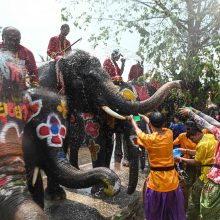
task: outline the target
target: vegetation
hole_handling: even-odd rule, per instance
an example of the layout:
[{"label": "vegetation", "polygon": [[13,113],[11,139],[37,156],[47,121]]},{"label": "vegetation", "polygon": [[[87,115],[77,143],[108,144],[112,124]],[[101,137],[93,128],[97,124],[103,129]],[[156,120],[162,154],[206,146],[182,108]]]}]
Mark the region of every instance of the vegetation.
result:
[{"label": "vegetation", "polygon": [[[146,77],[156,77],[158,80],[165,81],[180,79],[184,81],[186,86],[185,99],[187,103],[196,106],[204,106],[208,91],[214,92],[214,101],[220,102],[219,73],[219,59],[220,43],[219,39],[220,21],[220,4],[218,0],[116,0],[86,0],[88,1],[76,0],[68,1],[60,0],[64,6],[61,11],[63,21],[73,20],[74,25],[78,28],[87,30],[86,29],[94,25],[95,31],[90,37],[90,41],[95,43],[102,42],[107,44],[110,40],[114,40],[119,43],[121,37],[124,33],[129,34],[138,34],[139,38],[139,49],[136,53],[152,66],[152,70]],[[76,9],[80,6],[80,10]],[[81,11],[84,7],[85,11]],[[82,12],[79,15],[78,11]]]}]

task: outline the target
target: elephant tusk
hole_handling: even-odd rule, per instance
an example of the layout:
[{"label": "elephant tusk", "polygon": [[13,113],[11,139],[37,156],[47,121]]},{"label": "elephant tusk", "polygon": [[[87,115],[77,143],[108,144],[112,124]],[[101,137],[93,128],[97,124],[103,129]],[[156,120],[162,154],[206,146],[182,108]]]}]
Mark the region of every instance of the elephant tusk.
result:
[{"label": "elephant tusk", "polygon": [[115,118],[122,120],[126,120],[127,119],[123,116],[112,110],[107,106],[102,106],[101,108],[108,114]]},{"label": "elephant tusk", "polygon": [[34,188],[34,186],[36,182],[39,171],[39,167],[35,167],[34,170],[32,181],[32,185]]}]

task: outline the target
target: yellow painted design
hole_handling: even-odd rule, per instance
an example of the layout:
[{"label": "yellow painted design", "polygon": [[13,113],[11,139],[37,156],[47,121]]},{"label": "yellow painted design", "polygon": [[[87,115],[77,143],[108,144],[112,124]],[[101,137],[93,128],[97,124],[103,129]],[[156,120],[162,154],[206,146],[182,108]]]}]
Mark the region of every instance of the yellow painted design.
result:
[{"label": "yellow painted design", "polygon": [[15,106],[15,117],[19,119],[22,119],[22,111],[20,106],[18,105],[19,106]]},{"label": "yellow painted design", "polygon": [[10,117],[19,119],[21,120],[27,118],[27,111],[28,113],[27,107],[26,105],[22,103],[23,104],[17,104],[13,102],[0,102],[0,117],[6,117],[10,116]]},{"label": "yellow painted design", "polygon": [[66,104],[64,100],[61,100],[61,102],[59,106],[58,105],[57,110],[61,113],[62,113],[63,118],[67,118],[67,116],[68,110]]},{"label": "yellow painted design", "polygon": [[132,101],[136,101],[136,97],[134,93],[132,91],[128,89],[123,89],[122,92],[123,95],[127,100]]},{"label": "yellow painted design", "polygon": [[5,117],[8,115],[8,108],[7,103],[1,102],[0,103],[0,116]]},{"label": "yellow painted design", "polygon": [[96,161],[97,159],[97,155],[100,149],[100,146],[97,144],[96,144],[94,140],[90,139],[89,142],[89,148],[91,155],[92,161]]}]

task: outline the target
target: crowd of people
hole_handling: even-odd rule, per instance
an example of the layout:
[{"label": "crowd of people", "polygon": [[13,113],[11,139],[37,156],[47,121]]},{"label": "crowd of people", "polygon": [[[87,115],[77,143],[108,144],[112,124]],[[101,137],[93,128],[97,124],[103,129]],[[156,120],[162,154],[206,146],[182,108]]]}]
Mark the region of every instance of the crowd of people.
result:
[{"label": "crowd of people", "polygon": [[[141,116],[149,126],[151,130],[150,134],[144,133],[138,126],[132,116],[128,117],[137,134],[138,144],[144,147],[148,153],[149,165],[150,172],[145,182],[144,189],[144,204],[146,219],[175,219],[179,220],[186,219],[191,220],[208,219],[215,220],[219,219],[220,201],[220,171],[219,130],[220,123],[211,117],[191,107],[182,107],[174,117],[176,118],[181,116],[186,117],[185,122],[175,119],[175,124],[171,124],[170,128],[164,128],[165,119],[162,114],[156,111]],[[178,149],[179,155],[173,156],[174,149]]]},{"label": "crowd of people", "polygon": [[[144,186],[144,209],[147,220],[182,220],[186,219],[193,220],[201,219],[206,220],[216,220],[220,219],[220,148],[220,122],[205,114],[191,107],[183,107],[174,116],[174,121],[169,128],[164,128],[165,118],[162,113],[155,111],[145,115],[140,115],[150,128],[150,133],[145,133],[139,128],[137,123],[131,115],[127,117],[134,129],[137,136],[137,141],[140,146],[144,147],[148,154],[150,172],[146,179]],[[0,49],[4,51],[8,51],[13,54],[17,61],[25,65],[27,70],[27,73],[24,80],[24,89],[27,89],[26,78],[28,78],[30,86],[38,86],[39,82],[38,73],[34,56],[30,50],[20,44],[21,34],[17,28],[13,27],[5,27],[2,32],[2,43],[0,43]],[[71,52],[71,43],[66,38],[70,31],[69,25],[65,24],[61,26],[59,35],[50,38],[48,45],[47,52],[48,56],[57,61],[57,60]],[[110,57],[104,60],[103,67],[115,83],[123,81],[122,76],[124,69],[126,60],[119,50],[113,50]],[[131,66],[128,76],[128,81],[136,79],[144,74],[143,61],[137,61],[137,63]],[[173,156],[173,149],[178,149],[180,153],[178,157]],[[117,63],[121,60],[121,66]]]}]

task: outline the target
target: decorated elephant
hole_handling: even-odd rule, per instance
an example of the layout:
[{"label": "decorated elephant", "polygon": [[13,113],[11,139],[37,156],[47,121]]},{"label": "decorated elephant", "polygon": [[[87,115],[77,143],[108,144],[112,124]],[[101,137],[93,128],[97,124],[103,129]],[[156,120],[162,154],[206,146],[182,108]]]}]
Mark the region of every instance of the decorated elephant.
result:
[{"label": "decorated elephant", "polygon": [[[116,118],[123,120],[125,119],[124,115],[143,113],[147,112],[157,107],[166,97],[171,89],[180,86],[180,81],[170,82],[163,86],[151,97],[145,101],[132,102],[126,99],[119,91],[119,87],[114,85],[110,77],[102,68],[99,60],[85,52],[77,49],[66,57],[61,59],[56,65],[56,71],[54,62],[46,63],[39,67],[40,81],[41,86],[49,88],[65,94],[69,110],[68,121],[70,122],[69,129],[70,133],[69,141],[67,141],[65,147],[70,146],[70,157],[71,163],[78,168],[77,160],[78,150],[82,143],[88,146],[91,152],[93,167],[109,167],[113,148],[112,139],[114,120]],[[128,189],[128,193],[134,192],[138,178],[138,149],[132,145],[129,149],[130,161],[130,173]]]},{"label": "decorated elephant", "polygon": [[[86,188],[98,184],[103,184],[104,192],[108,195],[114,195],[118,193],[120,189],[120,180],[116,174],[111,170],[107,168],[101,167],[86,171],[80,171],[72,166],[66,158],[62,145],[66,141],[67,129],[66,117],[68,113],[65,99],[56,93],[48,91],[44,88],[37,88],[26,90],[25,79],[26,70],[24,66],[9,53],[0,51],[0,220],[43,220],[48,219],[40,207],[43,207],[44,203],[43,181],[39,170],[43,170],[49,179],[53,179],[57,183],[70,188]],[[60,196],[64,196],[64,192],[61,188],[57,188],[53,184],[53,187],[49,187],[51,193],[55,192]],[[27,181],[28,187],[26,186]]]}]

